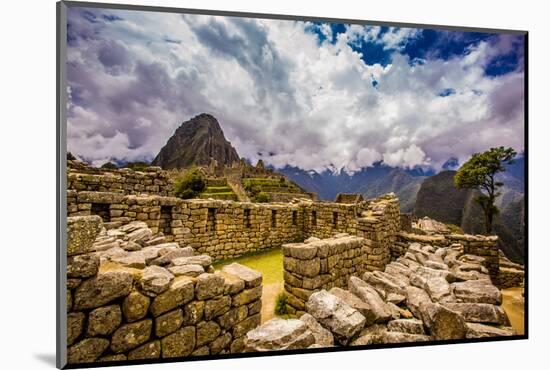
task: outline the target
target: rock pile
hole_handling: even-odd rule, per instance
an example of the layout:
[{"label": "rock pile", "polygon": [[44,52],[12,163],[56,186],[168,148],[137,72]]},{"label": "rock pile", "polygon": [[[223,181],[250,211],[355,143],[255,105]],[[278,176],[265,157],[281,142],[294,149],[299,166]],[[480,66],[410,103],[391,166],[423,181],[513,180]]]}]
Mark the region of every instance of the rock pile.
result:
[{"label": "rock pile", "polygon": [[361,277],[351,276],[348,280],[347,290],[337,287],[317,291],[310,295],[306,305],[306,313],[298,320],[273,319],[247,334],[245,340],[246,351],[278,350],[330,346],[333,340],[337,345],[361,345],[459,339],[515,335],[507,316],[501,306],[503,299],[498,288],[492,284],[483,258],[465,253],[462,245],[456,244],[449,247],[437,248],[412,242],[403,256],[388,264],[384,271],[366,272]]},{"label": "rock pile", "polygon": [[244,348],[244,335],[260,324],[262,277],[260,273],[236,263],[226,266],[221,271],[214,271],[211,258],[206,255],[196,255],[191,247],[181,247],[176,243],[166,243],[162,237],[155,237],[144,222],[133,222],[117,229],[104,230],[100,216],[81,216],[68,218],[68,258],[67,275],[68,363],[89,363],[99,361],[133,360],[178,357],[241,352]]}]

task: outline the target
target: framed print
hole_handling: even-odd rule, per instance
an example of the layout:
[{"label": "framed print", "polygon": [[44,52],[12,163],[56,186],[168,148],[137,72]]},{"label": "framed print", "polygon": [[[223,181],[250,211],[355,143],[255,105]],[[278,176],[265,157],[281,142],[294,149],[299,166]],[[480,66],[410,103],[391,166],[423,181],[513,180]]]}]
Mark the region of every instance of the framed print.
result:
[{"label": "framed print", "polygon": [[58,3],[57,119],[58,131],[58,343],[57,366],[71,368],[307,353],[522,339],[527,338],[527,159],[527,32],[328,18],[63,1]]}]

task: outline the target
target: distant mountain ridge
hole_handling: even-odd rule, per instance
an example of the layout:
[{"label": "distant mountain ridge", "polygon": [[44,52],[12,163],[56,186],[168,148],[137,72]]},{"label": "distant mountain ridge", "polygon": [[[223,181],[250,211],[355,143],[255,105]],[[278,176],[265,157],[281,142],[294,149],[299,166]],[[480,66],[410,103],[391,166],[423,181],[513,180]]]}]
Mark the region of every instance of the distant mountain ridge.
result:
[{"label": "distant mountain ridge", "polygon": [[195,165],[209,165],[212,159],[216,160],[218,164],[229,165],[240,160],[238,153],[228,140],[227,141],[219,123],[216,118],[209,114],[204,113],[196,116],[180,125],[151,163],[153,165],[162,167],[164,169],[183,168]]}]

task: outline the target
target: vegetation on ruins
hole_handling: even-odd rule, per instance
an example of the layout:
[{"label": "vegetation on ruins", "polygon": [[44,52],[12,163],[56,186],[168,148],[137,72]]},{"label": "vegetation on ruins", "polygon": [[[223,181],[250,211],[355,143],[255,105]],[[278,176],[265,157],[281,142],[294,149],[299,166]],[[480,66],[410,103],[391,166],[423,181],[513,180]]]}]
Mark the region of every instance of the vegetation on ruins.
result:
[{"label": "vegetation on ruins", "polygon": [[279,316],[288,314],[287,313],[287,306],[288,296],[284,293],[286,292],[282,292],[277,295],[275,305],[274,313]]},{"label": "vegetation on ruins", "polygon": [[188,199],[196,197],[205,190],[206,186],[206,181],[204,176],[201,171],[197,167],[193,167],[183,175],[177,178],[174,183],[174,192],[177,197],[184,199]]},{"label": "vegetation on ruins", "polygon": [[476,202],[480,205],[484,213],[485,227],[485,232],[489,235],[492,231],[493,221],[499,210],[495,203],[496,198],[502,194],[498,191],[504,184],[495,178],[497,174],[506,170],[504,164],[512,164],[513,160],[517,153],[511,148],[502,147],[492,148],[485,152],[481,153],[476,153],[463,165],[460,168],[454,177],[454,181],[457,187],[475,189],[479,190],[481,194],[476,198]]},{"label": "vegetation on ruins", "polygon": [[142,171],[151,165],[149,163],[140,161],[135,161],[137,162],[128,162],[124,167],[124,168],[128,168],[133,170],[136,171]]},{"label": "vegetation on ruins", "polygon": [[260,192],[254,197],[254,201],[258,203],[265,203],[269,202],[269,198],[267,193],[264,192]]}]

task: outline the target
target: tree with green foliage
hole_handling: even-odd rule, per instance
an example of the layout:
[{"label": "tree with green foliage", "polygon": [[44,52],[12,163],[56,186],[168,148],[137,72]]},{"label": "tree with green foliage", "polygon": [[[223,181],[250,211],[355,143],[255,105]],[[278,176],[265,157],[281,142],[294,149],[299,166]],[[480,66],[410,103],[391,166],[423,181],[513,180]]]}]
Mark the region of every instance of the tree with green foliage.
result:
[{"label": "tree with green foliage", "polygon": [[203,174],[198,168],[195,167],[190,169],[182,176],[176,179],[174,183],[174,191],[175,195],[183,199],[187,199],[194,198],[206,189],[206,182],[205,178]]},{"label": "tree with green foliage", "polygon": [[476,202],[480,205],[483,211],[485,220],[485,229],[487,234],[491,234],[494,217],[500,212],[495,203],[496,198],[502,194],[497,190],[504,185],[495,179],[496,174],[506,171],[505,164],[511,164],[517,153],[511,148],[502,147],[492,148],[482,153],[476,153],[465,163],[458,170],[454,177],[454,182],[457,187],[461,188],[478,189],[481,194],[476,198]]}]

